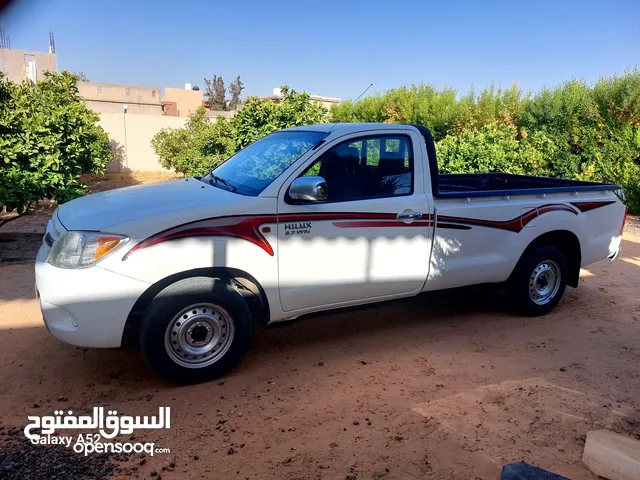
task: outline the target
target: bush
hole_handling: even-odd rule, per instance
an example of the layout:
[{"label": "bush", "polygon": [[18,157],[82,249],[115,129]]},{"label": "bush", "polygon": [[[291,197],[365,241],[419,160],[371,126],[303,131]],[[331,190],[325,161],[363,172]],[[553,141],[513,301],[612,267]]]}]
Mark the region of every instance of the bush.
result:
[{"label": "bush", "polygon": [[517,86],[504,90],[490,86],[477,94],[473,91],[459,98],[454,90],[446,88],[440,90],[424,85],[392,89],[383,94],[375,94],[353,105],[348,101],[331,108],[331,121],[353,121],[421,124],[430,128],[436,141],[440,168],[447,173],[497,171],[617,183],[625,189],[625,201],[635,213],[640,212],[640,72],[635,70],[618,77],[602,78],[592,87],[578,80],[567,82],[554,89],[545,89],[535,94],[523,94]]},{"label": "bush", "polygon": [[311,100],[309,95],[305,93],[299,93],[283,85],[280,90],[283,96],[282,100],[277,104],[270,100],[266,100],[255,97],[249,97],[244,106],[231,120],[235,136],[236,149],[239,150],[262,137],[280,129],[313,124],[325,123],[328,112],[325,108]]},{"label": "bush", "polygon": [[625,190],[625,201],[631,210],[636,213],[640,213],[640,130],[626,124],[620,131],[603,140],[600,146],[590,154],[591,161],[584,164],[578,178],[590,181],[600,181],[616,183]]},{"label": "bush", "polygon": [[204,175],[237,151],[262,137],[280,129],[303,125],[322,123],[326,122],[327,110],[323,107],[310,100],[310,96],[305,93],[299,93],[282,86],[283,100],[277,104],[270,100],[265,100],[250,96],[244,103],[244,108],[229,120],[221,117],[214,121],[209,119],[203,107],[189,117],[185,126],[177,129],[163,129],[155,135],[151,142],[162,166],[186,175]]},{"label": "bush", "polygon": [[437,143],[437,154],[439,170],[443,173],[504,172],[513,173],[525,173],[518,162],[518,141],[516,137],[517,131],[515,127],[495,124],[464,132],[457,136],[450,135]]},{"label": "bush", "polygon": [[491,86],[478,93],[472,91],[460,97],[455,90],[448,88],[438,89],[428,85],[402,87],[369,96],[353,104],[349,101],[333,106],[328,117],[326,110],[311,102],[308,95],[283,88],[284,98],[281,103],[250,97],[241,111],[230,120],[220,119],[214,123],[204,116],[194,115],[183,129],[161,131],[153,140],[153,145],[164,166],[188,175],[204,173],[238,150],[263,136],[281,128],[328,121],[420,124],[430,128],[437,143],[440,168],[445,173],[496,171],[617,183],[625,189],[625,200],[633,211],[640,212],[640,71],[630,71],[621,76],[601,79],[592,86],[578,80],[567,82],[553,89],[545,89],[535,94],[525,94],[515,85],[506,90]]},{"label": "bush", "polygon": [[190,115],[184,127],[176,129],[166,128],[159,131],[153,138],[151,144],[159,158],[160,163],[164,168],[171,169],[184,175],[199,176],[204,175],[234,152],[235,145],[230,124],[223,116],[213,121],[209,118],[204,107],[200,107],[196,112]]},{"label": "bush", "polygon": [[20,214],[24,213],[30,204],[45,198],[54,198],[60,203],[82,195],[85,189],[78,179],[81,173],[102,173],[107,164],[113,157],[107,134],[98,125],[99,116],[88,109],[78,94],[75,76],[65,71],[60,74],[46,72],[45,79],[32,86],[27,81],[17,84],[6,80],[0,75],[0,206],[5,205],[8,211],[16,210]]}]

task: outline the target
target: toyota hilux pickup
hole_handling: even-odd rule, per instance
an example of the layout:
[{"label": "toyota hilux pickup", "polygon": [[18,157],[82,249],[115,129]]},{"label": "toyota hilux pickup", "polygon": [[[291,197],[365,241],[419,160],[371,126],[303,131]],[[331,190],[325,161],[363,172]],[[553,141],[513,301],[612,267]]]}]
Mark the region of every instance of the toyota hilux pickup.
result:
[{"label": "toyota hilux pickup", "polygon": [[578,287],[580,268],[619,253],[625,210],[618,185],[499,173],[439,174],[434,143],[430,130],[418,125],[354,124],[311,125],[278,131],[253,143],[204,176],[114,190],[86,196],[59,206],[50,220],[36,262],[36,286],[46,327],[59,340],[84,347],[118,347],[134,338],[149,364],[163,377],[178,383],[198,382],[221,376],[236,364],[249,347],[255,323],[276,323],[316,312],[412,296],[425,292],[477,284],[494,284],[506,287],[507,297],[517,312],[528,317],[546,314],[559,303],[566,286]]}]

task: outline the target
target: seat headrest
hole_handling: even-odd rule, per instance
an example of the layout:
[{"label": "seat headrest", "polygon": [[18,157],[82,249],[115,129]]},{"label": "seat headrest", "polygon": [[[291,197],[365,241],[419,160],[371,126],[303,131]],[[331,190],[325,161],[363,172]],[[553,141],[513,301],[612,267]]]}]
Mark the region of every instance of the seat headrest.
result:
[{"label": "seat headrest", "polygon": [[334,175],[347,173],[354,174],[359,163],[359,152],[357,148],[343,143],[327,154],[326,163],[326,171],[328,175]]},{"label": "seat headrest", "polygon": [[360,159],[359,158],[359,150],[355,147],[348,147],[345,151],[345,161],[347,173],[356,173],[357,168],[359,164]]},{"label": "seat headrest", "polygon": [[343,158],[334,150],[327,153],[326,160],[323,174],[327,177],[342,174],[346,172],[346,165]]},{"label": "seat headrest", "polygon": [[395,175],[399,175],[405,173],[404,158],[398,154],[399,155],[395,155],[387,153],[385,157],[381,158],[378,165],[378,174],[382,177]]}]

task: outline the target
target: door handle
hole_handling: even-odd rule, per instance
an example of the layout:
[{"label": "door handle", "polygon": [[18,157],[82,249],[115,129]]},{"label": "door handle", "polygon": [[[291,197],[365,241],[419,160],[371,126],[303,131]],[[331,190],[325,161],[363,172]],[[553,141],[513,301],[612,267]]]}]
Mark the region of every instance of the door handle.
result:
[{"label": "door handle", "polygon": [[420,212],[410,212],[404,211],[406,212],[399,213],[396,217],[396,219],[401,220],[414,219],[418,219],[422,217],[422,213]]}]

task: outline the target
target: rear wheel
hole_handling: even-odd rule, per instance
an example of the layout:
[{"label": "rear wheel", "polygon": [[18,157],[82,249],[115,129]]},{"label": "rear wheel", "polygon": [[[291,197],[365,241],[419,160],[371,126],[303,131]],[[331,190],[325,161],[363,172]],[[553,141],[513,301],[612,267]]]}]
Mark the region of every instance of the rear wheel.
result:
[{"label": "rear wheel", "polygon": [[165,379],[178,383],[194,383],[214,379],[224,374],[236,364],[248,348],[252,335],[252,317],[244,300],[232,287],[220,280],[203,277],[196,277],[180,281],[166,288],[151,302],[142,320],[140,334],[141,349],[148,363]]},{"label": "rear wheel", "polygon": [[509,298],[514,308],[519,314],[527,316],[536,316],[543,315],[551,311],[561,299],[566,287],[568,270],[566,257],[560,250],[551,246],[538,246],[525,253],[516,267],[508,283],[508,292]]}]

